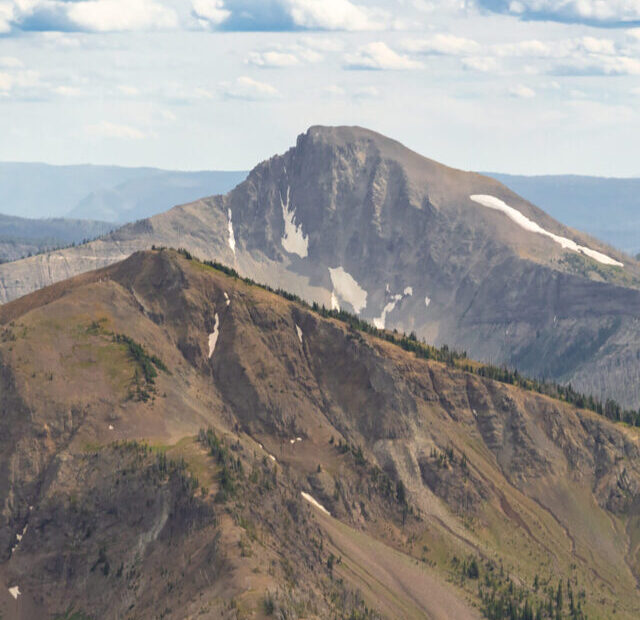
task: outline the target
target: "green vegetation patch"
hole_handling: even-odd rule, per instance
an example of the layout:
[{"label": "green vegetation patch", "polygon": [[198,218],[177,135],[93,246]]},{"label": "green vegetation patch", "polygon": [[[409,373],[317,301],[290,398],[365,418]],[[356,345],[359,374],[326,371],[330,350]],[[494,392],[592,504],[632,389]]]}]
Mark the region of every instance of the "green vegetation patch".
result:
[{"label": "green vegetation patch", "polygon": [[149,354],[143,346],[128,336],[121,334],[114,334],[113,337],[114,342],[124,345],[130,356],[136,364],[136,369],[134,377],[134,394],[137,400],[148,401],[151,396],[155,391],[155,380],[158,375],[158,370],[169,374],[168,369],[162,360],[156,355]]}]

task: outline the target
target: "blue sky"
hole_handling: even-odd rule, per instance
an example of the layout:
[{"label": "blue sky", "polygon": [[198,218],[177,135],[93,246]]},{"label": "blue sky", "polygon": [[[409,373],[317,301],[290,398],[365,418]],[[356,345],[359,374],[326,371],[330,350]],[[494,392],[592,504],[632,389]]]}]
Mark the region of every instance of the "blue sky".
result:
[{"label": "blue sky", "polygon": [[185,169],[245,169],[293,144],[297,135],[313,124],[360,124],[390,135],[427,156],[460,168],[520,173],[574,173],[640,177],[640,0],[0,0],[0,160],[60,163],[111,163]]}]

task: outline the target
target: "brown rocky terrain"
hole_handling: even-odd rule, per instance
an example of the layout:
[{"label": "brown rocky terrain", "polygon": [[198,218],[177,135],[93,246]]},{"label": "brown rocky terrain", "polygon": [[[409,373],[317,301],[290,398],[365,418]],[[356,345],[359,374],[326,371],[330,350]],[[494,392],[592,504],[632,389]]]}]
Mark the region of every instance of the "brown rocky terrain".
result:
[{"label": "brown rocky terrain", "polygon": [[0,614],[4,618],[314,618],[460,618],[491,617],[500,601],[540,609],[541,617],[554,617],[561,581],[560,617],[637,618],[639,613],[640,444],[637,430],[552,398],[467,372],[456,365],[421,358],[395,345],[174,251],[139,252],[123,262],[64,281],[0,307]]},{"label": "brown rocky terrain", "polygon": [[[467,351],[475,358],[513,366],[530,375],[558,379],[604,400],[611,397],[627,407],[640,408],[640,332],[638,323],[640,267],[636,260],[561,224],[495,180],[481,175],[452,169],[414,153],[394,141],[362,128],[313,128],[299,137],[295,147],[258,165],[238,187],[225,196],[207,198],[127,226],[94,243],[0,266],[0,301],[8,301],[52,283],[124,259],[134,251],[159,246],[184,247],[196,255],[234,265],[241,274],[329,306],[337,304],[378,324],[415,333],[437,345],[445,344]],[[524,227],[494,204],[506,205],[516,217],[530,221]],[[546,234],[527,229],[530,224]]]}]

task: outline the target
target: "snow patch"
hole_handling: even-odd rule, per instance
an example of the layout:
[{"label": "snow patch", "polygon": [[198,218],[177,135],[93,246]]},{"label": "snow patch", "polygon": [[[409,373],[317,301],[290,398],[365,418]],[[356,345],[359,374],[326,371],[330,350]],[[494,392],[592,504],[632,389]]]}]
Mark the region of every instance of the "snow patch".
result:
[{"label": "snow patch", "polygon": [[426,307],[429,307],[431,302],[431,300],[427,295],[425,298],[425,303]]},{"label": "snow patch", "polygon": [[541,234],[552,239],[563,248],[571,250],[575,252],[584,254],[603,264],[615,266],[624,267],[624,264],[602,253],[580,245],[570,239],[557,235],[546,230],[536,223],[525,216],[517,210],[496,197],[488,195],[471,195],[471,200],[488,208],[500,211],[506,215],[514,222],[522,228],[530,232]]},{"label": "snow patch", "polygon": [[303,333],[300,327],[296,324],[296,329],[298,338],[301,344],[303,343]]},{"label": "snow patch", "polygon": [[302,225],[296,225],[294,221],[295,211],[290,205],[290,187],[287,187],[287,193],[286,204],[282,198],[282,193],[280,193],[280,199],[285,227],[284,234],[281,241],[283,248],[289,253],[296,254],[302,258],[308,257],[308,237],[303,234]]},{"label": "snow patch", "polygon": [[332,291],[331,296],[331,309],[333,310],[340,311],[340,307],[336,296],[334,291]]},{"label": "snow patch", "polygon": [[[407,286],[404,290],[403,294],[396,294],[391,297],[391,301],[384,306],[381,316],[373,319],[374,326],[379,329],[385,329],[387,315],[394,310],[398,302],[402,300],[404,297],[413,295],[413,290],[411,286]],[[388,284],[386,288],[388,294],[390,291]]]},{"label": "snow patch", "polygon": [[19,591],[19,586],[15,586],[8,589],[10,594],[13,598],[17,600],[17,599],[21,594],[20,589]]},{"label": "snow patch", "polygon": [[209,335],[208,343],[209,345],[209,358],[211,358],[214,352],[219,334],[219,317],[216,312],[215,317],[214,331]]},{"label": "snow patch", "polygon": [[236,251],[236,244],[233,227],[232,218],[232,213],[231,209],[228,209],[228,244],[235,257]]},{"label": "snow patch", "polygon": [[310,503],[319,509],[326,514],[330,516],[331,516],[329,511],[323,506],[314,498],[312,496],[305,492],[301,492],[302,497],[308,502]]},{"label": "snow patch", "polygon": [[227,293],[228,292],[224,292],[225,302],[226,300],[226,305],[229,306],[231,302],[231,301]]},{"label": "snow patch", "polygon": [[381,316],[373,319],[374,326],[379,329],[385,329],[386,319],[387,314],[394,310],[397,303],[399,301],[402,299],[402,295],[397,295],[393,296],[392,301],[386,304],[383,309]]},{"label": "snow patch", "polygon": [[367,301],[367,292],[361,288],[354,278],[341,266],[335,269],[329,268],[331,278],[335,293],[343,300],[349,303],[353,308],[358,315],[366,305]]}]

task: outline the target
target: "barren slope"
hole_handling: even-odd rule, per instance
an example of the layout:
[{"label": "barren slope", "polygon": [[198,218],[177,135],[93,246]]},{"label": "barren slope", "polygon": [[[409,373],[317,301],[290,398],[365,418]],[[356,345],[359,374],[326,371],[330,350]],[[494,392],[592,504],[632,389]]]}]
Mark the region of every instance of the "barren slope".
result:
[{"label": "barren slope", "polygon": [[[90,617],[259,617],[273,607],[296,617],[408,617],[477,617],[489,600],[512,596],[538,606],[546,603],[562,578],[568,615],[567,586],[588,617],[638,617],[640,455],[636,431],[555,400],[424,359],[273,294],[170,251],[140,252],[123,262],[44,289],[0,308],[0,609],[9,618],[45,617],[74,610]],[[330,517],[303,497],[303,492],[330,513]]]}]

